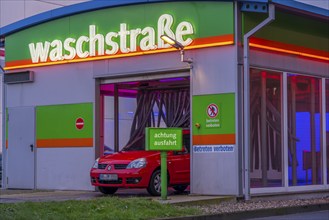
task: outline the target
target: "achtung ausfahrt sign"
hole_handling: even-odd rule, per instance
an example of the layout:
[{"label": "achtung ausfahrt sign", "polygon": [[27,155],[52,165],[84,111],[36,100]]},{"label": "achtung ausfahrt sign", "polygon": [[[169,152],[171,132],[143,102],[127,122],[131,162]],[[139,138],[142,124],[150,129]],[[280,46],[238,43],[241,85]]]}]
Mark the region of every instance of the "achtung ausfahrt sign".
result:
[{"label": "achtung ausfahrt sign", "polygon": [[167,151],[181,151],[183,146],[182,145],[182,128],[146,128],[146,150]]}]

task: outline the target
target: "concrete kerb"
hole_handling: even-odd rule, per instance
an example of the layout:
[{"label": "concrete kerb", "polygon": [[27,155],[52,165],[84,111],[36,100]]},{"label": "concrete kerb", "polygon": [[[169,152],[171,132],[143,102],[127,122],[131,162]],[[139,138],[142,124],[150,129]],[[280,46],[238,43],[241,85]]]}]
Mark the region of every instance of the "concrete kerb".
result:
[{"label": "concrete kerb", "polygon": [[55,201],[76,200],[86,200],[101,197],[101,195],[91,191],[76,191],[54,190],[13,190],[8,189],[4,190],[0,190],[0,203],[7,203],[30,202],[44,202]]},{"label": "concrete kerb", "polygon": [[329,204],[311,204],[313,205],[309,205],[290,207],[286,207],[267,209],[262,209],[246,211],[242,211],[231,213],[226,213],[206,215],[192,216],[179,217],[169,218],[159,218],[156,220],[241,220],[251,218],[258,218],[271,216],[275,216],[293,214],[307,212],[320,211],[325,210],[329,210]]},{"label": "concrete kerb", "polygon": [[190,206],[195,205],[199,205],[216,204],[221,202],[232,201],[236,201],[236,197],[228,196],[211,196],[191,195],[185,195],[181,196],[177,195],[173,197],[168,197],[168,200],[154,199],[151,200],[156,201],[162,204],[172,204],[184,206],[184,205],[188,205]]},{"label": "concrete kerb", "polygon": [[55,190],[41,190],[37,189],[39,190],[27,189],[0,189],[0,196],[14,195],[25,194],[31,194],[43,192],[55,192]]}]

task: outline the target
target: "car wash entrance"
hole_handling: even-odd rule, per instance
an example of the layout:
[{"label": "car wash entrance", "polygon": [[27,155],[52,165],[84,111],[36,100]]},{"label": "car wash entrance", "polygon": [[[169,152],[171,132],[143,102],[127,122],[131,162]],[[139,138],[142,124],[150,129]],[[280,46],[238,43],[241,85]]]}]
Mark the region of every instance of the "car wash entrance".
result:
[{"label": "car wash entrance", "polygon": [[[149,152],[145,151],[145,127],[178,127],[183,129],[184,139],[184,143],[181,150],[168,153],[168,161],[169,185],[173,186],[176,191],[184,191],[189,184],[190,178],[190,131],[190,79],[189,72],[177,72],[179,73],[145,75],[143,76],[114,79],[102,79],[100,87],[100,99],[99,103],[100,115],[99,128],[100,126],[99,151],[100,160],[98,162],[97,169],[103,166],[107,171],[98,176],[96,175],[93,180],[94,184],[100,188],[100,191],[106,194],[111,194],[115,192],[117,188],[146,188],[151,195],[157,195],[161,192],[160,187],[160,156],[159,152]],[[101,157],[104,155],[109,155],[106,157]],[[104,177],[105,174],[110,176]]]},{"label": "car wash entrance", "polygon": [[145,127],[178,127],[189,128],[190,124],[190,82],[189,73],[178,73],[176,78],[174,74],[162,75],[162,78],[158,78],[159,76],[136,77],[120,79],[117,80],[107,79],[102,80],[100,87],[100,111],[102,120],[100,124],[104,134],[99,135],[105,139],[99,141],[104,145],[103,153],[116,152],[121,150],[125,147],[131,146],[135,149],[144,149],[143,145],[137,144],[141,141]]}]

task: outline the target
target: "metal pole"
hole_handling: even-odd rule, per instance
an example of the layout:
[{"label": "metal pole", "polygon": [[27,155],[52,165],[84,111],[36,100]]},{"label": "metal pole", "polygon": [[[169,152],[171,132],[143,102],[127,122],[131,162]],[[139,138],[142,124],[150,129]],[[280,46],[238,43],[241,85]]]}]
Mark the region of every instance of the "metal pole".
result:
[{"label": "metal pole", "polygon": [[[297,79],[296,77],[292,77],[291,82],[291,127],[292,137],[296,137],[296,91]],[[291,144],[292,164],[292,184],[293,186],[297,185],[297,159],[296,142],[295,140],[291,138],[290,142]]]},{"label": "metal pole", "polygon": [[191,65],[190,72],[190,165],[191,169],[190,176],[190,194],[193,194],[194,192],[194,188],[193,183],[194,179],[193,170],[194,159],[193,148],[193,138],[192,134],[193,126],[194,126],[192,123],[193,117],[192,119],[193,113],[193,107],[192,109],[193,103],[193,82],[194,80],[193,69]]},{"label": "metal pole", "polygon": [[262,71],[261,78],[261,133],[261,158],[262,178],[262,187],[266,187],[268,182],[267,178],[267,173],[268,155],[267,130],[267,121],[266,102],[267,97],[266,92],[266,73]]},{"label": "metal pole", "polygon": [[[329,141],[326,137],[326,132],[329,128],[326,127],[326,106],[329,104],[325,102],[329,99],[326,99],[326,91],[329,90],[326,86],[328,86],[329,84],[326,84],[326,80],[328,80],[329,82],[329,79],[322,78],[320,90],[321,96],[321,102],[322,104],[321,109],[322,123],[321,128],[322,145],[321,143],[322,151],[323,166],[322,173],[323,181],[322,181],[324,185],[328,184],[328,175],[329,171],[325,169],[325,165],[329,163],[329,161],[327,161],[327,154],[328,154],[327,150],[329,150],[326,145],[326,143],[329,143]],[[329,166],[327,166],[327,169],[329,169]]]},{"label": "metal pole", "polygon": [[1,65],[0,65],[2,73],[1,75],[2,77],[1,81],[2,87],[2,129],[2,171],[2,179],[1,188],[7,188],[7,181],[4,180],[8,179],[5,177],[7,176],[6,169],[7,154],[6,143],[6,102],[5,103],[6,97],[6,93],[4,80],[4,76],[5,72]]},{"label": "metal pole", "polygon": [[250,200],[250,145],[250,139],[249,141],[250,135],[250,92],[249,83],[250,79],[249,73],[249,38],[245,38],[247,39],[244,39],[244,45],[248,45],[248,46],[244,46],[244,171],[245,169],[244,184],[245,182],[244,188],[245,200]]},{"label": "metal pole", "polygon": [[289,184],[289,168],[288,157],[289,153],[288,134],[288,86],[287,72],[283,72],[283,76],[282,85],[281,87],[283,92],[282,101],[282,105],[283,117],[281,118],[282,126],[281,126],[284,135],[281,137],[283,145],[281,146],[288,146],[285,148],[283,147],[283,174],[284,181],[283,181],[285,189],[287,189]]},{"label": "metal pole", "polygon": [[118,152],[119,150],[119,107],[118,92],[118,88],[116,83],[114,86],[114,152]]},{"label": "metal pole", "polygon": [[167,153],[166,151],[162,151],[160,152],[161,158],[161,199],[163,200],[167,200]]},{"label": "metal pole", "polygon": [[[311,97],[310,116],[310,123],[311,127],[310,129],[311,135],[310,133],[311,139],[311,153],[312,163],[311,161],[312,167],[312,183],[314,186],[317,182],[317,178],[318,174],[317,172],[318,168],[316,163],[317,158],[316,153],[316,139],[315,134],[316,136],[315,123],[315,107],[316,103],[315,98],[315,83],[316,83],[315,79],[312,78],[310,82],[311,83],[310,88]],[[319,158],[318,158],[319,160],[321,159]]]},{"label": "metal pole", "polygon": [[184,62],[184,49],[180,49],[181,61],[182,62]]},{"label": "metal pole", "polygon": [[264,21],[259,24],[254,28],[244,35],[244,64],[244,164],[245,180],[244,178],[245,188],[244,192],[245,194],[245,200],[250,200],[250,143],[250,89],[249,80],[250,76],[249,69],[249,38],[259,30],[271,22],[275,19],[275,6],[269,3],[269,16]]}]

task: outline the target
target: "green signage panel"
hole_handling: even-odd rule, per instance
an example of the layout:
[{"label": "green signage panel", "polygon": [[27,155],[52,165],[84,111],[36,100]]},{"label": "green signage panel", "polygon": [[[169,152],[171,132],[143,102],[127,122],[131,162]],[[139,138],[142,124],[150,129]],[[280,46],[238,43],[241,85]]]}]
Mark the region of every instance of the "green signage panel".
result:
[{"label": "green signage panel", "polygon": [[175,50],[161,39],[160,35],[168,35],[181,43],[188,49],[234,44],[234,11],[232,2],[205,2],[174,2],[141,4],[102,9],[73,15],[50,21],[23,30],[6,37],[6,69],[11,69],[76,62],[150,54]]},{"label": "green signage panel", "polygon": [[146,141],[145,139],[146,146],[146,150],[165,151],[181,151],[183,146],[182,143],[182,128],[146,128]]},{"label": "green signage panel", "polygon": [[193,135],[200,135],[223,134],[235,134],[235,93],[226,93],[224,94],[219,94],[205,95],[193,96],[192,117]]},{"label": "green signage panel", "polygon": [[[274,42],[278,42],[290,45],[291,48],[283,48],[289,50],[294,50],[299,47],[305,53],[311,52],[308,49],[312,49],[322,51],[324,56],[328,56],[329,48],[329,43],[328,38],[329,34],[328,21],[317,19],[311,19],[305,16],[301,16],[294,14],[289,14],[281,11],[277,11],[273,22],[266,26],[256,33],[253,37],[264,39]],[[243,13],[244,26],[244,33],[246,33],[257,25],[264,20],[267,16],[266,14],[262,15],[259,13]],[[277,46],[274,43],[273,47]]]},{"label": "green signage panel", "polygon": [[36,135],[37,139],[52,139],[75,138],[93,138],[93,103],[80,103],[78,104],[67,104],[61,105],[41,106],[37,106],[36,111]]}]

